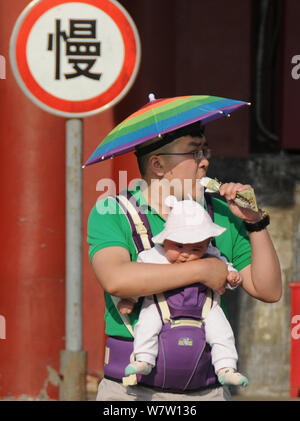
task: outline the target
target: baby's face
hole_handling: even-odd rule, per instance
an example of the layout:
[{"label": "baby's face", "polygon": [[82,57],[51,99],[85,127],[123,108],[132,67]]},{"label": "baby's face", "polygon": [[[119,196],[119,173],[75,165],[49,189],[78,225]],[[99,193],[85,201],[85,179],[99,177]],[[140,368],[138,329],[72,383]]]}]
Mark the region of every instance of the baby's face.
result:
[{"label": "baby's face", "polygon": [[186,244],[179,243],[169,240],[165,240],[164,245],[163,245],[166,257],[170,263],[182,263],[199,259],[204,255],[208,247],[210,239],[207,239],[201,242]]}]

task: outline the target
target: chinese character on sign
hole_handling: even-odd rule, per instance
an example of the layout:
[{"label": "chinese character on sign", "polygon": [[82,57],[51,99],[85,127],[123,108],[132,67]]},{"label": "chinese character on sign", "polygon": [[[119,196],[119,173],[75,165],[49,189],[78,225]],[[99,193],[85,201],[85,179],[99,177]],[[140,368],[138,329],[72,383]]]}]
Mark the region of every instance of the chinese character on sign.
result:
[{"label": "chinese character on sign", "polygon": [[92,72],[92,68],[101,54],[100,47],[101,43],[93,40],[96,40],[96,20],[91,20],[69,19],[69,37],[66,32],[61,30],[61,20],[57,19],[55,27],[55,34],[48,34],[48,51],[55,51],[55,80],[61,80],[61,43],[65,42],[65,55],[68,59],[68,63],[72,65],[73,71],[72,73],[64,73],[64,77],[67,79],[72,79],[81,76],[96,80],[100,80],[101,73]]}]

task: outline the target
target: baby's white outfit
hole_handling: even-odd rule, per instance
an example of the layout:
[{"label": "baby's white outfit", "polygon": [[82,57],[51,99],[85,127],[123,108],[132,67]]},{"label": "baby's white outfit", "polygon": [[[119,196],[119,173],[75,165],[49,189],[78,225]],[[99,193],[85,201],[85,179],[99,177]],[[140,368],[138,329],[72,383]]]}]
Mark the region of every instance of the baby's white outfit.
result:
[{"label": "baby's white outfit", "polygon": [[[225,367],[231,367],[236,369],[238,356],[236,351],[233,331],[224,313],[219,304],[219,294],[213,291],[213,305],[205,320],[206,341],[211,346],[212,362],[216,371]],[[144,298],[138,322],[136,324],[134,330],[134,349],[135,359],[139,361],[143,361],[155,366],[155,363],[158,351],[158,335],[162,327],[162,322],[152,295]],[[137,262],[163,264],[170,263],[165,256],[163,247],[157,244],[152,249],[141,252],[138,256]],[[228,265],[228,270],[235,270],[232,266],[232,264],[227,262],[226,258],[222,256],[217,248],[209,245],[206,254],[211,256],[218,257]],[[227,284],[228,289],[234,289]]]}]

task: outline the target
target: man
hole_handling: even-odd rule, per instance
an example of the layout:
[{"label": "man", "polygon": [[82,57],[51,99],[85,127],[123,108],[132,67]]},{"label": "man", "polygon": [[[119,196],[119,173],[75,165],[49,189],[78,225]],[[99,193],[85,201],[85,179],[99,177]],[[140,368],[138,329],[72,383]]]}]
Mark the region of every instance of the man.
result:
[{"label": "man", "polygon": [[[88,229],[88,240],[90,244],[90,257],[94,272],[105,292],[106,306],[106,333],[111,336],[123,337],[129,339],[130,335],[122,324],[109,295],[125,298],[135,296],[141,297],[200,282],[212,289],[223,293],[227,272],[226,265],[217,258],[203,259],[179,265],[158,265],[135,262],[137,255],[131,237],[131,232],[125,216],[115,213],[100,214],[95,206],[90,215]],[[198,180],[206,175],[209,164],[210,151],[200,123],[196,123],[150,141],[138,148],[137,153],[139,166],[144,183],[132,192],[140,206],[148,208],[147,216],[153,235],[157,235],[163,228],[167,215],[164,205],[165,195],[175,194],[179,200],[191,194],[195,200],[199,199]],[[237,193],[251,186],[234,183],[226,183],[221,186],[220,193],[228,203],[213,198],[214,219],[216,223],[227,228],[226,232],[217,239],[217,246],[240,273],[243,280],[243,287],[251,296],[266,302],[277,302],[281,295],[281,275],[279,261],[267,230],[268,218],[260,213],[240,207],[233,201]],[[140,385],[134,386],[127,389],[116,379],[104,378],[100,384],[97,400],[231,400],[229,391],[221,386],[182,393],[168,393]],[[169,183],[173,191],[164,192],[161,188],[161,182]],[[132,324],[137,320],[139,307],[130,315]],[[113,199],[107,199],[105,204],[112,203]],[[176,190],[176,184],[183,188]],[[251,232],[247,235],[246,227]]]}]

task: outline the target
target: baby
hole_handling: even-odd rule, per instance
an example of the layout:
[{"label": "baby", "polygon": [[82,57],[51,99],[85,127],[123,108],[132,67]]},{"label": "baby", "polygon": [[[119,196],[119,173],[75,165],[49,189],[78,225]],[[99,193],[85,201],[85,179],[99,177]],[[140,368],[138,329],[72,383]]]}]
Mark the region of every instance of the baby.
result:
[{"label": "baby", "polygon": [[[174,196],[169,196],[165,203],[172,208],[167,220],[164,230],[152,239],[155,245],[152,249],[140,252],[137,262],[167,264],[165,263],[180,264],[210,256],[218,257],[228,265],[227,288],[233,289],[242,283],[242,279],[240,275],[224,257],[220,254],[219,250],[211,245],[211,238],[221,235],[225,229],[213,223],[210,217],[203,207],[192,200],[186,200],[178,202]],[[214,292],[213,305],[205,320],[206,341],[211,345],[212,361],[220,384],[248,386],[248,379],[236,371],[237,356],[232,329],[223,311],[218,303],[219,299],[218,293]],[[162,326],[162,322],[152,295],[144,298],[138,321],[134,329],[134,349],[135,361],[130,363],[125,370],[125,375],[138,374],[148,375],[155,365],[158,349],[158,335]],[[133,298],[122,299],[118,304],[118,309],[121,314],[130,314],[137,299]]]}]

